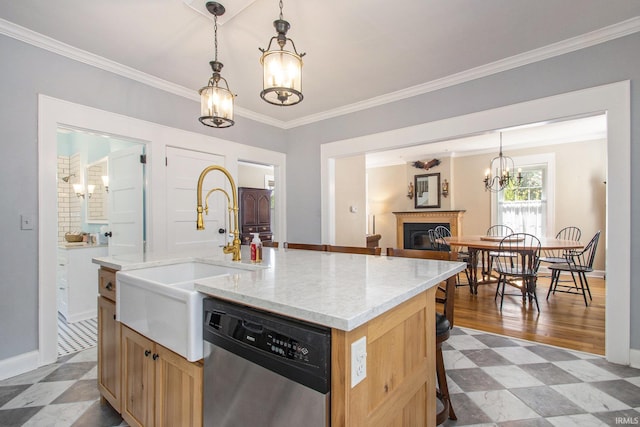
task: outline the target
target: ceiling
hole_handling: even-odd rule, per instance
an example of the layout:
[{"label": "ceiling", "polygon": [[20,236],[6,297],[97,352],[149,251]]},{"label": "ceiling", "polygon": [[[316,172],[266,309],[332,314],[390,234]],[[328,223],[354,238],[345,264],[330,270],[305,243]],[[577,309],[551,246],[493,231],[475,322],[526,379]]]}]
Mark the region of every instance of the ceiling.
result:
[{"label": "ceiling", "polygon": [[501,141],[506,155],[509,155],[508,151],[520,148],[532,148],[576,142],[603,139],[607,138],[607,131],[606,114],[594,116],[575,118],[560,121],[529,124],[505,129],[498,129],[490,132],[434,142],[380,152],[370,152],[366,154],[366,168],[408,164],[418,160],[423,161],[444,157],[459,157],[490,152],[497,155]]},{"label": "ceiling", "polygon": [[[640,30],[640,0],[403,0],[395,2],[375,0],[284,0],[283,15],[292,24],[288,36],[293,39],[299,52],[304,52],[303,86],[304,100],[296,106],[278,107],[266,103],[259,98],[262,81],[258,47],[265,48],[275,32],[271,23],[279,16],[278,2],[273,0],[222,0],[228,12],[220,19],[218,32],[219,50],[218,59],[225,64],[222,73],[236,95],[236,114],[286,128],[418,94],[510,68]],[[209,63],[213,58],[213,18],[200,13],[206,0],[111,0],[102,2],[82,0],[0,0],[1,33],[16,33],[14,25],[48,37],[113,62],[129,76],[139,72],[148,82],[169,85],[173,91],[198,100],[197,91],[206,84],[211,74]]]}]

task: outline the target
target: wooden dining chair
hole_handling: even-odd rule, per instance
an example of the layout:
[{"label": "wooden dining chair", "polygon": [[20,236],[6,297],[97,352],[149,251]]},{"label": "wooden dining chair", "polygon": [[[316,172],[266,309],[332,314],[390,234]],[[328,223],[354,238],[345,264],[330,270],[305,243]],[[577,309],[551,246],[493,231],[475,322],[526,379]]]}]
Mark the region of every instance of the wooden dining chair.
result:
[{"label": "wooden dining chair", "polygon": [[528,297],[529,302],[535,301],[538,312],[540,311],[536,293],[537,276],[541,247],[540,239],[530,234],[524,233],[514,233],[503,238],[500,242],[498,250],[494,256],[495,269],[498,274],[498,282],[494,299],[499,295],[501,296],[500,307],[501,312],[505,295],[511,295],[505,293],[506,285],[514,286],[519,289],[523,299],[523,305]]},{"label": "wooden dining chair", "polygon": [[327,252],[347,253],[354,254],[377,255],[381,255],[381,248],[379,247],[372,248],[368,247],[348,246],[327,245]]},{"label": "wooden dining chair", "polygon": [[[585,306],[589,306],[586,295],[588,293],[590,301],[592,298],[586,274],[593,271],[593,265],[600,234],[599,230],[581,251],[575,251],[568,255],[565,263],[556,263],[549,266],[552,271],[551,282],[547,295],[547,301],[551,293],[559,292],[583,295]],[[573,285],[559,285],[559,277],[562,272],[567,272],[571,273],[573,280]],[[575,279],[577,273],[579,280],[579,286]],[[561,290],[557,290],[558,286],[560,286]]]},{"label": "wooden dining chair", "polygon": [[[500,225],[494,225],[489,227],[486,232],[486,236],[491,237],[504,237],[514,233],[514,231],[510,226],[504,225],[498,224]],[[490,276],[493,269],[493,258],[496,254],[495,251],[482,251],[482,272],[483,278],[485,275]],[[485,270],[485,257],[487,263],[487,267]]]},{"label": "wooden dining chair", "polygon": [[[438,285],[436,293],[436,302],[441,309],[436,311],[436,375],[437,383],[436,396],[442,404],[442,408],[436,415],[436,424],[439,425],[445,422],[447,418],[453,420],[457,420],[450,398],[442,350],[442,345],[449,337],[454,324],[454,300],[456,281],[456,276],[452,276],[444,282]],[[386,253],[388,257],[404,257],[426,259],[444,260],[448,261],[458,259],[454,253],[445,251],[416,250],[392,248],[387,248]]]},{"label": "wooden dining chair", "polygon": [[[437,244],[437,250],[451,251],[450,246],[446,243],[445,238],[452,236],[450,229],[444,226],[437,226],[434,230],[435,235]],[[471,268],[470,261],[470,253],[462,248],[457,251],[457,260],[461,262],[465,262],[467,265],[467,269],[463,270],[467,279],[467,283],[471,288],[471,280],[469,270]],[[458,272],[456,286],[463,286],[460,280],[460,275]]]},{"label": "wooden dining chair", "polygon": [[[568,256],[569,256],[576,251],[572,249],[566,249],[562,250],[544,250],[540,260],[541,263],[556,264],[560,264],[567,263]],[[560,230],[555,237],[559,240],[565,240],[579,242],[581,237],[581,232],[580,228],[573,226],[569,226]]]},{"label": "wooden dining chair", "polygon": [[323,244],[315,244],[297,243],[285,242],[284,244],[284,248],[289,249],[313,250],[316,251],[326,251],[327,249],[327,245]]}]

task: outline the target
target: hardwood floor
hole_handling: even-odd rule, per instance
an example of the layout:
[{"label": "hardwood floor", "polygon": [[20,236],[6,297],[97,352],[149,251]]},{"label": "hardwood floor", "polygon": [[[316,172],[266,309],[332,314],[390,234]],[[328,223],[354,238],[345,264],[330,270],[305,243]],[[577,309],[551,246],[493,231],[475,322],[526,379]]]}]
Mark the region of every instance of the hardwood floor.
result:
[{"label": "hardwood floor", "polygon": [[[540,314],[532,304],[523,305],[521,296],[505,296],[502,312],[499,311],[500,297],[494,300],[496,284],[480,285],[478,289],[478,295],[471,295],[467,285],[457,287],[455,295],[455,325],[503,335],[601,355],[605,355],[605,292],[606,280],[589,277],[589,284],[593,299],[586,308],[582,296],[559,293],[552,295],[546,300],[549,282],[549,278],[543,277],[538,280],[537,295],[540,307]],[[460,277],[462,283],[466,283],[462,273]]]}]

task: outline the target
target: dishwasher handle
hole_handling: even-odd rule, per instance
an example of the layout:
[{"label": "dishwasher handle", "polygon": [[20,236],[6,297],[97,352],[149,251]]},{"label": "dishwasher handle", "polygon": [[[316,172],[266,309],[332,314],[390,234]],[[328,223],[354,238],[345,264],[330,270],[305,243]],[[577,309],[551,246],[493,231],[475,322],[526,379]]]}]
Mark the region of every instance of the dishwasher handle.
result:
[{"label": "dishwasher handle", "polygon": [[253,333],[257,334],[261,334],[264,332],[264,328],[262,325],[248,321],[244,319],[242,321],[242,326],[247,330]]}]

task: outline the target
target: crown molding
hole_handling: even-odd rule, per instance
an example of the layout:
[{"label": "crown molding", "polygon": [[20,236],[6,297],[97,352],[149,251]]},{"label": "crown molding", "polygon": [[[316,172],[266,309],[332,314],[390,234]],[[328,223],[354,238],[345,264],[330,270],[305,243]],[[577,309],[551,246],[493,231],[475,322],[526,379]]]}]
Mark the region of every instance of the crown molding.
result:
[{"label": "crown molding", "polygon": [[[288,121],[282,121],[236,106],[235,111],[239,116],[282,129],[289,129],[387,104],[470,81],[589,47],[632,34],[640,31],[640,17],[635,17],[628,20],[559,42],[507,58],[418,85],[323,112]],[[181,97],[199,102],[199,96],[192,90],[107,59],[35,32],[0,18],[0,33],[7,36],[91,66],[96,67]]]},{"label": "crown molding", "polygon": [[[200,98],[197,92],[185,87],[148,74],[116,62],[72,46],[15,24],[0,18],[0,33],[7,36],[71,59],[124,77],[181,97],[200,103]],[[234,111],[240,116],[269,125],[280,128],[284,128],[285,122],[236,106]]]},{"label": "crown molding", "polygon": [[629,35],[640,31],[640,17],[635,17],[628,20],[578,36],[520,54],[467,70],[428,82],[390,93],[316,114],[285,122],[286,129],[292,128],[364,110],[456,85],[533,63],[565,54]]}]

